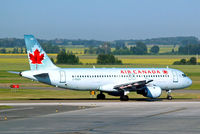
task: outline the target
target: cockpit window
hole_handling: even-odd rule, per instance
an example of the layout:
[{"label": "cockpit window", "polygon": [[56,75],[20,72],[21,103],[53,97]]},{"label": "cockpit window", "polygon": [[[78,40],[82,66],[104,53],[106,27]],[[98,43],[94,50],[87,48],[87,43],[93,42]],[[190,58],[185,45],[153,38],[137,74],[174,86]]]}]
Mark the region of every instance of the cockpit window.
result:
[{"label": "cockpit window", "polygon": [[181,75],[184,77],[186,77],[186,75],[184,74]]}]

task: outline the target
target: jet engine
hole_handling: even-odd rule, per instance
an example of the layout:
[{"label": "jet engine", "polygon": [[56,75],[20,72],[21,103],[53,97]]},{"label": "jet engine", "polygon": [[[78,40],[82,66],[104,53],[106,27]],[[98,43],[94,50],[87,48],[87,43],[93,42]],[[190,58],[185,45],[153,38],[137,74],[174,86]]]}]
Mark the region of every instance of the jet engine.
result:
[{"label": "jet engine", "polygon": [[146,86],[144,89],[140,90],[137,91],[138,94],[142,94],[143,96],[151,98],[155,98],[159,97],[162,93],[162,91],[160,87],[158,86]]}]

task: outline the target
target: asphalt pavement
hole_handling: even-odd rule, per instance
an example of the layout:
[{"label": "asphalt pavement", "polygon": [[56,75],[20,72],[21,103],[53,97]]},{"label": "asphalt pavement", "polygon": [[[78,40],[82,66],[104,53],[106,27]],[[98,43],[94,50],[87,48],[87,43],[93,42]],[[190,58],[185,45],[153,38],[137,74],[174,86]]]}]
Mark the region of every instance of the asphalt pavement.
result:
[{"label": "asphalt pavement", "polygon": [[0,116],[7,116],[7,120],[0,120],[0,133],[21,133],[19,134],[28,133],[36,133],[75,134],[87,134],[96,133],[94,134],[111,133],[115,134],[118,133],[125,133],[130,134],[134,133],[141,134],[147,133],[154,134],[166,134],[170,133],[177,134],[189,134],[187,133],[200,134],[200,102],[162,102],[158,101],[150,102],[94,102],[83,102],[78,102],[43,102],[37,103],[25,102],[21,103],[9,102],[1,102],[0,105],[10,105],[14,107],[6,111],[0,110]]}]

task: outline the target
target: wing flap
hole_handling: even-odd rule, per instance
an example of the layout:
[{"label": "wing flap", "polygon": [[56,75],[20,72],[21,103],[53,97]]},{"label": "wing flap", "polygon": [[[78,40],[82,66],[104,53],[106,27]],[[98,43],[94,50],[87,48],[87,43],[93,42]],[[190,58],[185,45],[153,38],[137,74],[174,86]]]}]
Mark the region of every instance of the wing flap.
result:
[{"label": "wing flap", "polygon": [[148,81],[144,80],[142,81],[134,82],[122,84],[114,86],[114,89],[122,90],[126,90],[124,89],[129,90],[139,90],[143,88],[141,87],[143,87],[147,84],[153,81],[154,80],[150,80]]}]

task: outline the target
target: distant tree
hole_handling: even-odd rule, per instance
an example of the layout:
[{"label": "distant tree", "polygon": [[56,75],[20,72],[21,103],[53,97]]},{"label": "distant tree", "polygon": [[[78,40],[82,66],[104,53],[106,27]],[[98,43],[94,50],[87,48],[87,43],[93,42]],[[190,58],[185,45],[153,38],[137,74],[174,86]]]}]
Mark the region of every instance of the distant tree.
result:
[{"label": "distant tree", "polygon": [[182,65],[186,64],[187,63],[186,59],[181,59],[180,62]]},{"label": "distant tree", "polygon": [[50,60],[53,61],[51,62],[55,64],[53,57],[50,58]]},{"label": "distant tree", "polygon": [[4,48],[2,49],[0,49],[0,53],[6,53],[6,49]]},{"label": "distant tree", "polygon": [[174,54],[175,52],[174,48],[173,47],[171,53]]},{"label": "distant tree", "polygon": [[57,63],[60,64],[80,64],[79,61],[79,57],[74,55],[75,54],[68,52],[70,53],[66,53],[66,52],[67,51],[63,50],[59,52],[57,56]]},{"label": "distant tree", "polygon": [[23,48],[21,46],[20,51],[20,53],[23,54]]},{"label": "distant tree", "polygon": [[137,48],[135,47],[131,47],[130,50],[132,54],[136,54],[137,52]]},{"label": "distant tree", "polygon": [[183,65],[179,62],[181,61],[177,61],[173,62],[173,65]]},{"label": "distant tree", "polygon": [[62,49],[58,54],[56,58],[57,58],[57,62],[58,64],[63,63],[65,63],[66,53],[65,49]]},{"label": "distant tree", "polygon": [[61,50],[60,49],[58,46],[54,45],[53,45],[50,43],[41,43],[42,48],[44,49],[46,53],[57,53]]},{"label": "distant tree", "polygon": [[125,48],[115,49],[112,53],[112,54],[117,55],[130,55],[131,53],[131,52],[127,47],[123,47]]},{"label": "distant tree", "polygon": [[193,65],[197,64],[197,61],[195,57],[191,57],[187,62],[186,59],[181,59],[180,61],[176,61],[172,64],[177,65]]},{"label": "distant tree", "polygon": [[183,39],[181,42],[181,43],[183,46],[186,45],[191,45],[192,44],[197,45],[199,42],[198,38],[189,38],[187,39]]},{"label": "distant tree", "polygon": [[17,54],[15,53],[19,53],[18,48],[14,48],[12,52],[12,53]]},{"label": "distant tree", "polygon": [[110,54],[111,52],[111,48],[109,43],[107,42],[106,42],[102,45],[100,45],[96,51],[96,54]]},{"label": "distant tree", "polygon": [[142,42],[136,42],[136,46],[135,47],[131,47],[130,50],[133,54],[140,55],[148,54],[147,53],[147,48],[146,44],[145,44]]},{"label": "distant tree", "polygon": [[116,41],[115,46],[115,50],[125,49],[126,48],[125,43],[126,42],[120,41]]},{"label": "distant tree", "polygon": [[200,54],[200,44],[189,44],[191,45],[180,46],[178,50],[178,53],[181,54],[188,54],[186,55],[195,54]]},{"label": "distant tree", "polygon": [[155,45],[150,49],[150,52],[154,54],[158,54],[160,49],[159,46]]},{"label": "distant tree", "polygon": [[189,61],[188,60],[188,64],[194,65],[197,64],[197,59],[195,57],[191,57]]},{"label": "distant tree", "polygon": [[117,58],[113,56],[115,55],[109,54],[99,54],[97,58],[97,64],[122,64],[122,61],[117,59]]}]

